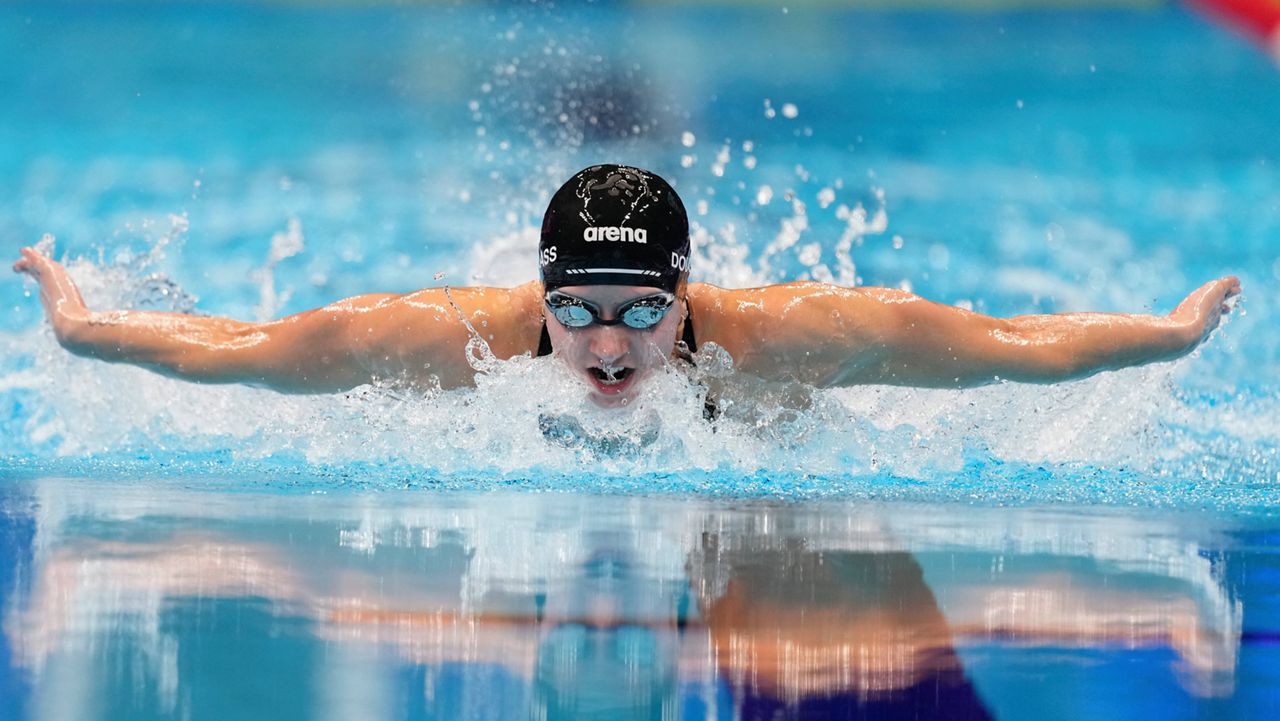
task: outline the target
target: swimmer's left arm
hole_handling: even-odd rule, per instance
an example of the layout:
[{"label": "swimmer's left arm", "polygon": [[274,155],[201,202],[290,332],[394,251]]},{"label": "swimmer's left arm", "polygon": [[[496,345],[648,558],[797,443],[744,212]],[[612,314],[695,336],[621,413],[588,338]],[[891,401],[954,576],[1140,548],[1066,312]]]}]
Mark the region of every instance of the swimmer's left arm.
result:
[{"label": "swimmer's left arm", "polygon": [[1218,325],[1222,315],[1231,309],[1226,300],[1240,293],[1240,283],[1234,276],[1211,281],[1190,294],[1167,316],[1101,313],[1073,313],[996,318],[932,302],[904,292],[885,289],[864,289],[848,310],[861,314],[860,335],[841,369],[826,385],[883,384],[934,387],[971,387],[1005,380],[1034,383],[1050,383],[1087,377],[1103,371],[1179,358],[1194,350]]}]

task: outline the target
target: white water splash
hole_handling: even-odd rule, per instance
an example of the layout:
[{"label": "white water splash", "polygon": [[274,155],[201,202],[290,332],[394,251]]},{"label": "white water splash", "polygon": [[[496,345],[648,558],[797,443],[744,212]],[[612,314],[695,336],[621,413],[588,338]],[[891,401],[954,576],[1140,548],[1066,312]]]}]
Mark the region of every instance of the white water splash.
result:
[{"label": "white water splash", "polygon": [[288,219],[286,231],[274,233],[271,239],[269,253],[264,265],[252,273],[259,289],[259,302],[254,309],[255,318],[259,321],[271,320],[276,317],[292,295],[292,289],[286,289],[278,293],[275,284],[275,267],[281,261],[299,254],[305,249],[305,243],[300,220],[296,217]]}]

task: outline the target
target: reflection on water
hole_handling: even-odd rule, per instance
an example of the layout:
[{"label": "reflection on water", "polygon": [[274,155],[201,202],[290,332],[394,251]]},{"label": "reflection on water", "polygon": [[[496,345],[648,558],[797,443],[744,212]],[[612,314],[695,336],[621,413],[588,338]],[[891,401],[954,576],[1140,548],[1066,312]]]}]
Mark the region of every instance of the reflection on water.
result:
[{"label": "reflection on water", "polygon": [[1190,517],[1152,519],[1114,511],[1060,512],[860,503],[786,504],[536,494],[474,495],[267,496],[49,480],[4,485],[0,518],[29,534],[6,533],[0,561],[14,570],[3,593],[4,634],[11,660],[22,715],[35,719],[256,718],[638,718],[732,719],[1073,717],[1081,684],[1136,693],[1113,669],[1120,662],[1150,683],[1143,705],[1177,702],[1202,711],[1235,696],[1243,610],[1211,549],[1222,540],[1209,524]]}]

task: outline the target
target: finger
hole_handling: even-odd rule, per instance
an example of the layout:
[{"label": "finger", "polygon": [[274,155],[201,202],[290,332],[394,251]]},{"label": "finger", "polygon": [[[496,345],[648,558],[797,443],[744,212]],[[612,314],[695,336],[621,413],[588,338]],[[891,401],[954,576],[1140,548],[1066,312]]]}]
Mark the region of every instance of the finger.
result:
[{"label": "finger", "polygon": [[17,261],[26,267],[34,269],[40,267],[40,261],[44,259],[34,249],[27,247],[20,250],[22,257]]}]

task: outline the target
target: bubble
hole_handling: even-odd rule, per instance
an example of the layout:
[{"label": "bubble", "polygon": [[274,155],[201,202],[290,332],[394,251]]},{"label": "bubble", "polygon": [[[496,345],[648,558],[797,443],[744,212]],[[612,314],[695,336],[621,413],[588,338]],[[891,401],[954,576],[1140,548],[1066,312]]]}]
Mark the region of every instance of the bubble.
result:
[{"label": "bubble", "polygon": [[694,147],[696,140],[694,133],[686,131],[681,134],[681,142],[684,147],[689,148]]},{"label": "bubble", "polygon": [[757,204],[762,206],[767,205],[770,203],[773,197],[773,189],[768,185],[762,185],[757,191],[755,200]]},{"label": "bubble", "polygon": [[785,103],[782,107],[781,111],[783,116],[789,119],[793,119],[797,117],[799,113],[797,106],[792,103]]}]

